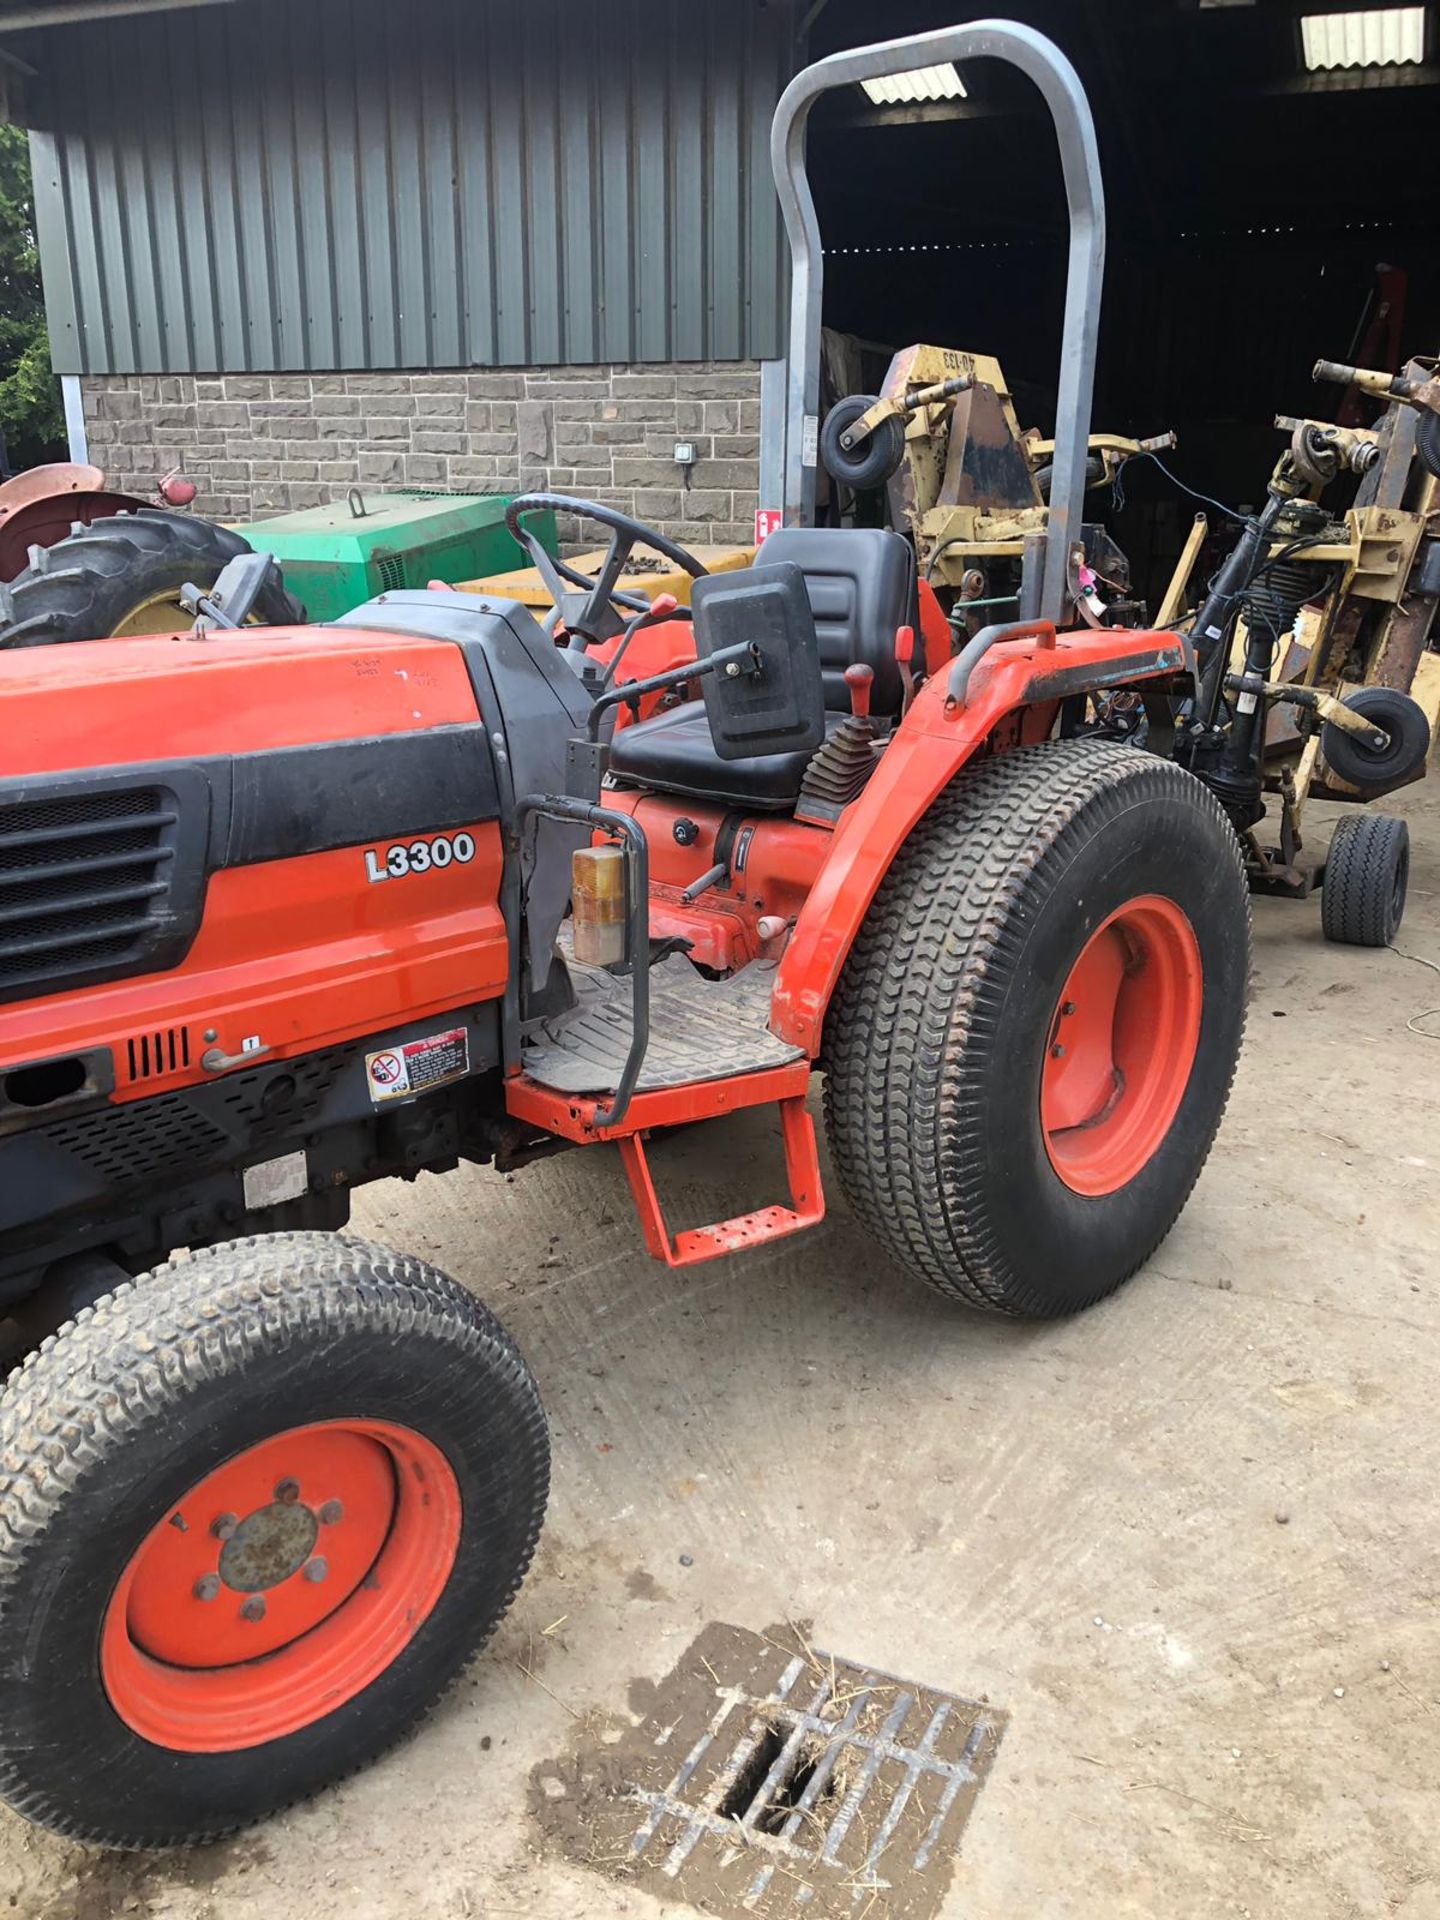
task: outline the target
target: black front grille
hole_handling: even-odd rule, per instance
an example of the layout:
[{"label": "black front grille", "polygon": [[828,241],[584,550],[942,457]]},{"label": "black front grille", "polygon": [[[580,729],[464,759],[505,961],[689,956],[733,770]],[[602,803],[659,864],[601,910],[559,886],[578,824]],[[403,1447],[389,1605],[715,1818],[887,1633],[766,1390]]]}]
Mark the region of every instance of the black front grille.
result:
[{"label": "black front grille", "polygon": [[224,1133],[180,1094],[163,1094],[60,1122],[45,1130],[45,1138],[73,1155],[111,1187],[122,1189],[186,1175],[225,1156],[231,1144]]},{"label": "black front grille", "polygon": [[18,798],[0,797],[0,998],[15,998],[166,964],[175,942],[177,859],[184,841],[181,794],[166,783],[130,784],[102,779],[91,784],[61,776],[42,797],[31,783]]}]

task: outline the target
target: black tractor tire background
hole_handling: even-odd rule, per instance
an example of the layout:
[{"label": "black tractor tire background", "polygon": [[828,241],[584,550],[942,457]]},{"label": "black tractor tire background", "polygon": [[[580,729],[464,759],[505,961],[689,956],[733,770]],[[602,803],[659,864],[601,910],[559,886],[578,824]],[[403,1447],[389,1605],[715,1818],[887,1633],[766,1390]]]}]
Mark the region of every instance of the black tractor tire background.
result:
[{"label": "black tractor tire background", "polygon": [[[100,1300],[30,1356],[0,1394],[0,1795],[22,1814],[72,1837],[114,1847],[152,1848],[194,1843],[252,1823],[367,1763],[411,1728],[491,1634],[516,1594],[539,1535],[548,1484],[548,1439],[537,1391],[523,1360],[499,1324],[467,1290],[423,1262],[362,1241],[320,1233],[286,1233],[239,1240],[179,1258]],[[247,1751],[178,1754],[140,1738],[113,1711],[96,1656],[106,1607],[123,1570],[156,1521],[224,1460],[289,1426],[356,1416],[397,1422],[422,1434],[444,1452],[458,1480],[464,1518],[455,1567],[432,1612],[388,1668],[357,1696],[301,1730]]]},{"label": "black tractor tire background", "polygon": [[[1084,483],[1087,490],[1102,483],[1105,477],[1105,462],[1099,454],[1088,456],[1084,471]],[[1042,500],[1048,503],[1054,476],[1053,463],[1048,463],[1035,470],[1034,478]]]},{"label": "black tractor tire background", "polygon": [[1369,749],[1361,740],[1328,722],[1323,724],[1321,744],[1327,767],[1340,779],[1364,791],[1380,791],[1416,776],[1424,764],[1430,748],[1429,722],[1423,709],[1412,697],[1396,689],[1378,686],[1361,688],[1346,696],[1342,704],[1371,721],[1390,737],[1384,750]]},{"label": "black tractor tire background", "polygon": [[1422,412],[1417,431],[1416,446],[1423,465],[1432,476],[1440,479],[1440,416],[1428,409]]},{"label": "black tractor tire background", "polygon": [[[1213,798],[1189,773],[1153,755],[1108,742],[1072,740],[1017,749],[961,773],[908,837],[871,906],[832,998],[824,1043],[826,1125],[839,1179],[859,1218],[897,1260],[946,1296],[981,1309],[1040,1319],[1077,1311],[1115,1289],[1147,1259],[1174,1223],[1204,1164],[1224,1110],[1243,1037],[1248,976],[1250,911],[1238,840]],[[1201,1032],[1190,1080],[1166,1139],[1139,1173],[1115,1193],[1086,1198],[1065,1185],[1051,1165],[1040,1120],[1040,1076],[1058,995],[1085,940],[1117,906],[1146,893],[1165,895],[1185,910],[1199,943],[1205,980]]]},{"label": "black tractor tire background", "polygon": [[[109,637],[136,607],[161,594],[176,595],[187,582],[208,591],[229,559],[251,550],[243,537],[210,521],[154,508],[103,518],[36,554],[31,565],[0,589],[0,648],[72,643]],[[308,618],[302,604],[280,585],[267,584],[256,604],[253,615],[265,625],[301,624]],[[191,619],[177,608],[174,631],[184,631]]]},{"label": "black tractor tire background", "polygon": [[820,433],[819,445],[821,461],[831,476],[858,491],[880,487],[897,471],[904,456],[904,422],[897,416],[888,417],[857,448],[848,450],[840,444],[840,437],[877,402],[875,396],[852,395],[836,403],[827,414]]},{"label": "black tractor tire background", "polygon": [[1368,812],[1345,814],[1336,825],[1327,857],[1321,895],[1323,935],[1333,942],[1382,948],[1392,943],[1403,916],[1408,883],[1409,839],[1407,823],[1391,816]]}]

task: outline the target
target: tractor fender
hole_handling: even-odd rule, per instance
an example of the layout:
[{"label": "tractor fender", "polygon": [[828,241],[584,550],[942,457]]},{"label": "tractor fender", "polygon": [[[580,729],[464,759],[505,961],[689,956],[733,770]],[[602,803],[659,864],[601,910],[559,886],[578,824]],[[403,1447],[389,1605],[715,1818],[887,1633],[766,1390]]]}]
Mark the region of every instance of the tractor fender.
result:
[{"label": "tractor fender", "polygon": [[77,463],[53,463],[28,470],[0,484],[0,582],[13,580],[27,565],[31,547],[49,548],[68,535],[76,524],[91,525],[95,520],[144,509],[149,502],[108,488],[101,468]]},{"label": "tractor fender", "polygon": [[816,1057],[829,1000],[863,919],[901,845],[941,792],[1011,717],[1092,690],[1176,676],[1193,685],[1194,655],[1187,638],[1171,631],[1087,629],[1050,638],[1049,633],[996,645],[973,669],[963,703],[950,698],[947,674],[933,674],[922,687],[885,750],[874,774],[836,832],[833,846],[801,912],[776,974],[770,1024],[772,1032]]}]

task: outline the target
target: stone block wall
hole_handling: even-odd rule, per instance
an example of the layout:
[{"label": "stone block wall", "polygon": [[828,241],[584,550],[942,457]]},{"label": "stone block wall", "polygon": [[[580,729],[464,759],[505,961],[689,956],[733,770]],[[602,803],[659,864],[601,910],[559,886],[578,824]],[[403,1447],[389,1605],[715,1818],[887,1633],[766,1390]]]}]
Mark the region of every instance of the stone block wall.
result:
[{"label": "stone block wall", "polygon": [[[244,520],[341,498],[349,488],[426,487],[458,492],[554,488],[614,505],[688,544],[750,541],[758,497],[760,373],[758,362],[426,372],[85,377],[82,388],[90,457],[118,488],[149,497],[158,478],[177,466],[200,487],[196,510],[219,519]],[[687,475],[674,463],[674,446],[693,441],[698,459]],[[561,527],[562,539],[575,539],[574,525]]]}]

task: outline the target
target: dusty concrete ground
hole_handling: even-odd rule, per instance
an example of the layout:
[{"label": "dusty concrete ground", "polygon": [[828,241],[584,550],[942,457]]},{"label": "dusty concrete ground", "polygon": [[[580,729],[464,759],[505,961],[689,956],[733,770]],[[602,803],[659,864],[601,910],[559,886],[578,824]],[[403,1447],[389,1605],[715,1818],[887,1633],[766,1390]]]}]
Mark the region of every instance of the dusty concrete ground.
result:
[{"label": "dusty concrete ground", "polygon": [[[1110,1302],[1074,1322],[1032,1329],[957,1313],[886,1265],[836,1202],[814,1236],[692,1275],[670,1275],[641,1256],[617,1164],[602,1152],[547,1161],[506,1182],[477,1172],[374,1190],[358,1209],[361,1228],[426,1254],[487,1296],[517,1335],[539,1377],[553,1425],[556,1486],[540,1559],[509,1624],[415,1741],[373,1771],[237,1843],[157,1862],[86,1853],[0,1817],[0,1904],[38,1920],[244,1920],[660,1916],[651,1898],[545,1856],[524,1807],[529,1769],[577,1738],[576,1715],[622,1708],[632,1677],[659,1678],[708,1619],[752,1625],[808,1615],[822,1646],[1007,1708],[1011,1723],[974,1813],[944,1913],[958,1920],[1113,1920],[1122,1915],[1440,1916],[1440,1568],[1435,1521],[1440,1401],[1440,1044],[1407,1030],[1407,1017],[1440,1004],[1440,978],[1393,955],[1322,942],[1318,907],[1259,902],[1250,1039],[1222,1140],[1183,1220],[1147,1270]],[[707,1218],[779,1150],[768,1118],[752,1115],[674,1140],[655,1156],[679,1211]],[[1416,855],[1403,946],[1440,961],[1440,788],[1389,803],[1411,819]]]}]

